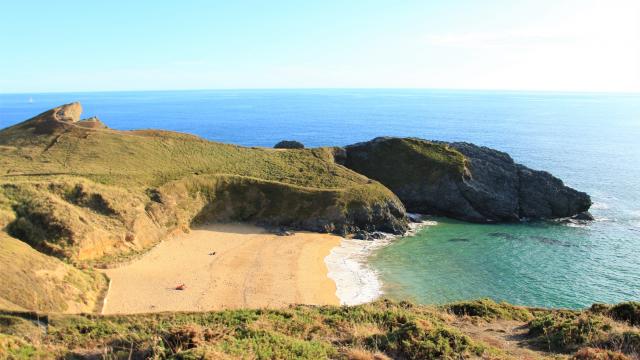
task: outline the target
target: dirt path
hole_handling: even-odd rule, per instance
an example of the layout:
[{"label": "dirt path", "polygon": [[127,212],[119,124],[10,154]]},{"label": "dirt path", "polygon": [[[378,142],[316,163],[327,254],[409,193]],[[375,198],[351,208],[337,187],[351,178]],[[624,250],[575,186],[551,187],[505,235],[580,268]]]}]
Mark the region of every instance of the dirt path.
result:
[{"label": "dirt path", "polygon": [[487,344],[503,350],[509,356],[515,359],[531,360],[544,359],[555,359],[557,358],[548,353],[530,348],[526,342],[528,331],[524,322],[505,320],[498,320],[487,323],[483,321],[474,321],[470,319],[458,320],[453,324],[466,334],[472,338],[483,342]]},{"label": "dirt path", "polygon": [[[263,228],[242,224],[211,225],[193,230],[188,234],[179,235],[161,243],[141,258],[128,265],[114,269],[104,270],[112,281],[103,310],[104,314],[167,311],[197,311],[233,308],[279,307],[294,303],[311,304],[339,304],[335,284],[328,276],[324,259],[333,247],[340,244],[341,238],[334,235],[299,232],[292,236],[279,236],[268,233]],[[178,284],[185,284],[185,290],[175,290]]]}]

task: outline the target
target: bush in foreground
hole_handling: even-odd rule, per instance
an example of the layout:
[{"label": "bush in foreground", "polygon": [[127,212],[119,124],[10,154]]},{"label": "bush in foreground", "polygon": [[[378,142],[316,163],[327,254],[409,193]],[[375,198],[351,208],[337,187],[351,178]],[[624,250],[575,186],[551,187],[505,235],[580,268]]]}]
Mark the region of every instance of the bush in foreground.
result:
[{"label": "bush in foreground", "polygon": [[[295,306],[279,310],[249,309],[194,313],[163,313],[120,316],[38,314],[23,312],[0,312],[0,358],[25,359],[74,359],[97,358],[120,359],[336,359],[371,360],[402,359],[464,359],[468,358],[509,359],[535,351],[540,357],[561,358],[572,357],[577,360],[636,360],[640,351],[640,332],[627,324],[589,310],[577,311],[522,308],[489,300],[480,300],[433,307],[381,300],[373,303],[357,306]],[[502,335],[486,336],[488,330],[501,324],[530,329],[529,333],[516,345],[523,353],[515,353],[498,340]],[[481,332],[469,331],[469,326]]]}]

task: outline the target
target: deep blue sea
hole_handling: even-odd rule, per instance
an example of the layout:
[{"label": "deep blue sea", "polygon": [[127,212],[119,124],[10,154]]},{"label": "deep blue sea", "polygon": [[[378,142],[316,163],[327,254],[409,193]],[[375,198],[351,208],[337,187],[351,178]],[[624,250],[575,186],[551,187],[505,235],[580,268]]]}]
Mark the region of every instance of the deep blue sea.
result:
[{"label": "deep blue sea", "polygon": [[598,220],[583,228],[546,223],[496,225],[477,225],[436,218],[438,225],[425,228],[417,236],[400,239],[372,256],[371,263],[383,279],[387,296],[412,299],[424,303],[439,303],[469,298],[488,297],[525,305],[581,308],[595,302],[616,302],[624,300],[640,300],[640,95],[528,92],[410,90],[230,90],[226,91],[130,92],[36,94],[0,95],[0,128],[19,122],[62,103],[81,101],[87,117],[96,115],[111,127],[118,129],[158,128],[191,133],[213,140],[251,146],[270,146],[283,139],[296,139],[310,146],[345,145],[383,135],[410,136],[449,141],[467,141],[509,152],[515,160],[533,168],[548,170],[571,186],[591,194],[595,203],[592,212]]}]

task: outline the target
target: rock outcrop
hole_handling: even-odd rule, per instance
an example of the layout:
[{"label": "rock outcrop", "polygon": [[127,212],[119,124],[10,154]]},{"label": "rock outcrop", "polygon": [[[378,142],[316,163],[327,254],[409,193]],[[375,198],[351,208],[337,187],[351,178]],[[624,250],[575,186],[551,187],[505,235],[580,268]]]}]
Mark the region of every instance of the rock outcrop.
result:
[{"label": "rock outcrop", "polygon": [[83,119],[77,122],[77,125],[82,127],[96,129],[108,129],[107,125],[102,122],[98,117],[89,117],[91,118]]},{"label": "rock outcrop", "polygon": [[72,103],[66,104],[58,107],[51,110],[53,118],[58,121],[74,123],[79,121],[83,110],[81,104],[78,102],[74,102]]},{"label": "rock outcrop", "polygon": [[569,217],[580,214],[584,217],[592,203],[589,196],[564,185],[562,181],[547,172],[533,170],[514,162],[508,154],[496,150],[467,143],[454,143],[434,142],[412,138],[377,138],[371,141],[347,146],[336,161],[355,171],[380,182],[391,189],[402,201],[409,212],[414,212],[446,216],[472,222],[514,221],[526,219],[548,219]]},{"label": "rock outcrop", "polygon": [[[105,129],[106,125],[96,118],[91,118],[84,120],[79,119],[83,110],[80,102],[75,102],[60,106],[44,112],[34,117],[8,128],[2,130],[2,136],[0,136],[0,145],[19,142],[21,140],[29,140],[33,136],[45,137],[58,135],[74,127],[95,128]],[[22,141],[20,146],[31,142],[29,141]]]}]

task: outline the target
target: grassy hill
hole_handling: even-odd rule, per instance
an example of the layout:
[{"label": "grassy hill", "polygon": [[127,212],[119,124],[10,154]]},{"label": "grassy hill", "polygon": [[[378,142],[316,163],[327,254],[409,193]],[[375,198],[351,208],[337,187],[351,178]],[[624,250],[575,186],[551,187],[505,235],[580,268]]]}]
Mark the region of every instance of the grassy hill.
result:
[{"label": "grassy hill", "polygon": [[51,110],[0,132],[0,215],[0,224],[12,235],[47,253],[74,261],[93,260],[147,248],[171,230],[188,228],[193,221],[232,220],[252,221],[268,225],[289,226],[319,231],[346,233],[360,229],[399,232],[405,228],[404,209],[400,201],[385,187],[333,162],[332,149],[282,150],[244,147],[210,142],[191,135],[152,130],[132,131],[117,131],[98,126],[85,126],[99,120],[79,121],[80,105],[75,103]]},{"label": "grassy hill", "polygon": [[[287,227],[345,234],[361,230],[401,232],[406,228],[405,209],[395,195],[385,187],[334,162],[333,148],[291,150],[243,147],[212,142],[190,135],[157,130],[119,131],[109,129],[97,118],[80,120],[81,104],[75,103],[58,107],[18,124],[0,131],[0,226],[3,243],[20,250],[20,261],[13,262],[8,247],[1,250],[0,265],[11,270],[0,304],[5,308],[64,311],[68,306],[65,299],[84,288],[88,298],[75,303],[84,311],[94,306],[105,282],[84,268],[107,266],[143,252],[174,231],[187,231],[194,223],[222,221],[245,221],[267,226]],[[32,275],[31,263],[37,271],[55,268],[76,280],[77,287],[59,291],[59,284],[42,280]],[[44,295],[36,300],[13,292],[22,280],[24,284],[33,284],[35,294]],[[59,296],[43,296],[56,292]]]}]

